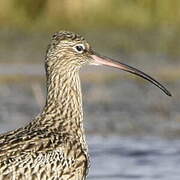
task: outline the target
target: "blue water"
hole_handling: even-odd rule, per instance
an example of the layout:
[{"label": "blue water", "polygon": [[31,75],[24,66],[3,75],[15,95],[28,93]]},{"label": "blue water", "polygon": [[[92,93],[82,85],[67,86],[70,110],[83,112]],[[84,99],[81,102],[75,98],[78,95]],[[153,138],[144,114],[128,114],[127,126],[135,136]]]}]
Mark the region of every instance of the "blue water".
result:
[{"label": "blue water", "polygon": [[158,138],[153,138],[121,137],[99,137],[95,136],[93,137],[89,137],[89,149],[91,156],[91,168],[89,174],[89,180],[137,180],[180,180],[180,140],[165,140]]}]

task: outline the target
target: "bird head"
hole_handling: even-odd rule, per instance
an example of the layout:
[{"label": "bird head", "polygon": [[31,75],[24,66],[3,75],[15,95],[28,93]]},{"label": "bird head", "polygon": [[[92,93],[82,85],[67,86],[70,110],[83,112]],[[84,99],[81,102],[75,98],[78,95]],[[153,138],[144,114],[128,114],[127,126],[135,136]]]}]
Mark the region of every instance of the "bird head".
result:
[{"label": "bird head", "polygon": [[75,70],[79,69],[83,65],[88,64],[91,62],[92,58],[91,59],[92,50],[88,42],[81,36],[77,34],[70,32],[65,31],[61,31],[56,33],[52,36],[52,39],[50,45],[48,46],[46,62],[48,64],[51,66],[54,64],[56,65],[56,69],[58,66],[62,68],[63,67],[67,69],[68,70]]},{"label": "bird head", "polygon": [[171,93],[161,84],[153,78],[145,73],[133,67],[126,64],[101,55],[100,55],[93,50],[88,42],[80,35],[71,32],[65,31],[62,31],[55,33],[52,37],[51,43],[48,47],[46,57],[46,67],[47,71],[61,70],[64,69],[68,72],[72,71],[76,71],[78,70],[84,65],[90,64],[91,65],[100,65],[109,66],[123,70],[136,75],[145,79],[152,83],[163,91],[166,95],[171,96]]}]

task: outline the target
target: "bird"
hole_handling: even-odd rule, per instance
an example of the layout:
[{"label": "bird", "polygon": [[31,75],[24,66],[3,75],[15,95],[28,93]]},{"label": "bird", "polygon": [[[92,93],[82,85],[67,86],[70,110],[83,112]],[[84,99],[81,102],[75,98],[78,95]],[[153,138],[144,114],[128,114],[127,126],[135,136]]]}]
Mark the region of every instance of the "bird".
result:
[{"label": "bird", "polygon": [[59,31],[53,34],[50,42],[47,48],[45,58],[46,86],[46,100],[41,112],[26,125],[15,130],[10,131],[0,135],[0,179],[5,180],[86,180],[90,165],[90,161],[83,123],[83,112],[81,86],[79,74],[80,69],[88,65],[99,65],[110,66],[139,76],[149,81],[162,90],[166,95],[171,96],[171,93],[161,84],[150,76],[139,70],[124,63],[118,61],[98,54],[84,38],[83,36],[69,31]]}]

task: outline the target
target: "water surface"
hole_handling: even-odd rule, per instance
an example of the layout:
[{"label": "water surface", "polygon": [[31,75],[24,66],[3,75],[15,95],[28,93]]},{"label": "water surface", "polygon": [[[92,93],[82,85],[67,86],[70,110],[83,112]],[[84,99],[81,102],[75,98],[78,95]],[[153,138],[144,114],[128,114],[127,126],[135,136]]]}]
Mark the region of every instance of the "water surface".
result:
[{"label": "water surface", "polygon": [[166,140],[158,138],[150,137],[146,138],[140,137],[101,137],[93,136],[88,138],[89,142],[91,158],[91,167],[88,180],[136,180],[180,180],[180,140]]}]

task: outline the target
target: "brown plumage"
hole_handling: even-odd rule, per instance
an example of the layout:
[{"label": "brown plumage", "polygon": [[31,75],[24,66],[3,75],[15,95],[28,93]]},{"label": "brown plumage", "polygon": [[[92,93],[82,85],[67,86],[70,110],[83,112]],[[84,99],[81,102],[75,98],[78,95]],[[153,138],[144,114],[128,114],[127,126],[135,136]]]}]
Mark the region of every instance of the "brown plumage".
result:
[{"label": "brown plumage", "polygon": [[0,135],[0,180],[81,180],[85,180],[89,166],[88,151],[84,133],[83,122],[82,100],[79,76],[79,70],[83,65],[90,64],[100,65],[100,64],[112,66],[132,73],[142,77],[150,81],[163,90],[166,94],[170,95],[170,93],[160,84],[149,76],[136,69],[121,63],[113,61],[105,57],[99,56],[92,50],[88,42],[81,36],[70,32],[69,32],[61,31],[54,34],[50,44],[48,47],[45,59],[45,65],[47,81],[47,92],[46,103],[41,113],[32,121],[26,126],[10,132]]}]

